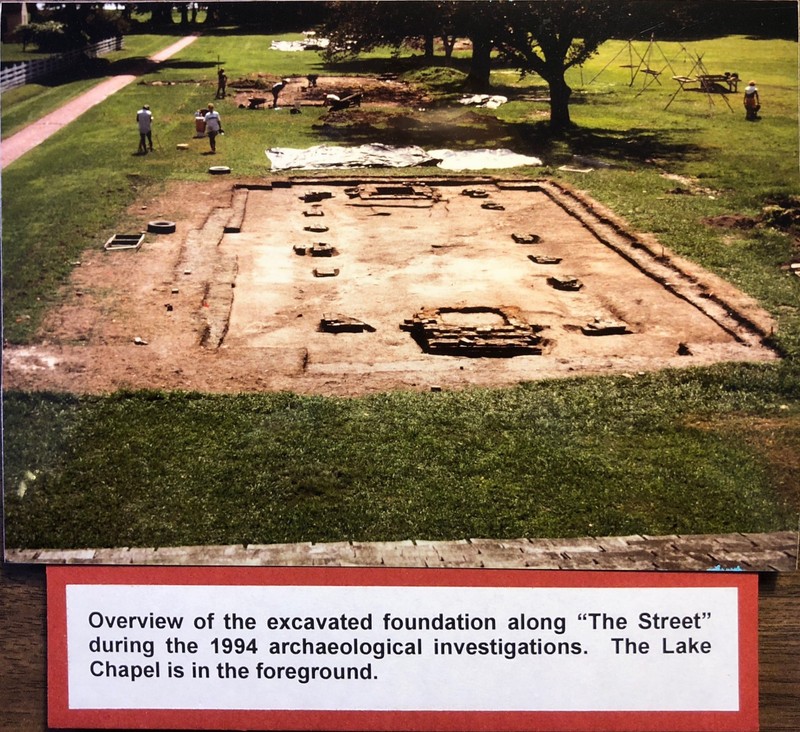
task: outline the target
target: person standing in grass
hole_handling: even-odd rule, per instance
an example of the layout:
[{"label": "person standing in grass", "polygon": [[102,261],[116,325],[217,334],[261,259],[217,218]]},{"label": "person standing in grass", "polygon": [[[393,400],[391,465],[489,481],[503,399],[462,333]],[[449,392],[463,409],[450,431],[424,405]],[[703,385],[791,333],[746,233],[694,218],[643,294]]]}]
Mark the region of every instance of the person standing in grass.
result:
[{"label": "person standing in grass", "polygon": [[227,77],[225,73],[224,69],[220,68],[218,72],[218,85],[216,95],[216,99],[223,99],[226,95]]},{"label": "person standing in grass", "polygon": [[145,104],[137,113],[136,118],[140,136],[138,151],[139,154],[147,154],[149,144],[149,151],[153,152],[152,133],[152,114],[149,105]]},{"label": "person standing in grass", "polygon": [[216,153],[216,139],[217,135],[223,132],[220,114],[214,108],[213,104],[209,103],[207,108],[208,110],[204,116],[205,124],[205,129],[209,139],[211,155]]},{"label": "person standing in grass", "polygon": [[760,109],[760,101],[758,91],[755,80],[751,80],[745,89],[744,94],[744,104],[747,120],[754,120],[758,119],[758,113]]}]

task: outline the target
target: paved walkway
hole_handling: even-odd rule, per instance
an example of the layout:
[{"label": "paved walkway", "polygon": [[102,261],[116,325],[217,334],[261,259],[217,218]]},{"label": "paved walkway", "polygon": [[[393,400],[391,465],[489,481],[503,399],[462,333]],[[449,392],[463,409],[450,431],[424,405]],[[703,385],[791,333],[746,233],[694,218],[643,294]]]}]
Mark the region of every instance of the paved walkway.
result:
[{"label": "paved walkway", "polygon": [[306,543],[290,544],[60,550],[50,549],[7,550],[6,561],[25,563],[74,564],[280,566],[365,566],[450,568],[455,567],[602,570],[640,570],[705,571],[719,566],[726,569],[738,567],[747,571],[787,572],[796,570],[798,558],[798,532],[779,532],[760,534],[635,536],[564,539],[545,539],[430,541]]},{"label": "paved walkway", "polygon": [[[88,91],[2,141],[0,148],[0,170],[4,168],[70,123],[94,106],[103,101],[109,96],[133,82],[138,76],[129,74],[111,77],[100,83]],[[196,40],[199,35],[195,34],[184,38],[148,58],[151,62],[159,63],[169,58]]]}]

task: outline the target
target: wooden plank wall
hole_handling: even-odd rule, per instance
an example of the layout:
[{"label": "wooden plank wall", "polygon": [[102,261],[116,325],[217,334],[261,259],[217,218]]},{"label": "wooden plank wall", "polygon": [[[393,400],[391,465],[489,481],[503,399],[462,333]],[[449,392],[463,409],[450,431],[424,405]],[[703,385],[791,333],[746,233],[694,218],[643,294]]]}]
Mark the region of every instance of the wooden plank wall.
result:
[{"label": "wooden plank wall", "polygon": [[[46,653],[45,642],[46,618],[45,567],[40,565],[16,565],[2,564],[0,568],[0,729],[4,732],[41,732],[48,729],[46,722]],[[760,723],[762,732],[800,732],[800,572],[761,573],[759,585]]]}]

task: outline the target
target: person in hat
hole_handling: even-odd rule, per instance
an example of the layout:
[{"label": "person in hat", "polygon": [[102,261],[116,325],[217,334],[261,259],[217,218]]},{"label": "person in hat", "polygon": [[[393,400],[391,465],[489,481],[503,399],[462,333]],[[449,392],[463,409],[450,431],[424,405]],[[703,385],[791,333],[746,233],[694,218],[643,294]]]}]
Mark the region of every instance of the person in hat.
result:
[{"label": "person in hat", "polygon": [[146,154],[149,146],[149,151],[153,152],[152,133],[152,114],[149,105],[145,104],[136,114],[136,119],[140,136],[138,151],[139,154]]},{"label": "person in hat", "polygon": [[218,134],[223,133],[220,114],[215,109],[213,104],[209,103],[204,117],[206,134],[208,135],[210,146],[210,150],[211,154],[215,154],[216,150],[216,138]]},{"label": "person in hat", "polygon": [[744,91],[744,104],[747,120],[754,120],[758,119],[758,113],[761,107],[758,90],[755,81],[751,79]]}]

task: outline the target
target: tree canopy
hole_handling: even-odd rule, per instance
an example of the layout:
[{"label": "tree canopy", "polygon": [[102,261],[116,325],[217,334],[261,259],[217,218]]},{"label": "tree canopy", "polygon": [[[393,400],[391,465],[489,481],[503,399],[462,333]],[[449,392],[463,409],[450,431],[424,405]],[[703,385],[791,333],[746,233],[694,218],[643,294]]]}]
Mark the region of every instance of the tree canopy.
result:
[{"label": "tree canopy", "polygon": [[504,58],[525,74],[534,72],[546,81],[550,89],[551,128],[560,129],[570,126],[569,102],[572,91],[565,79],[565,72],[572,67],[583,63],[594,54],[602,43],[613,35],[628,20],[635,3],[618,0],[549,0],[545,2],[522,2],[502,0],[500,22],[495,25],[493,42]]},{"label": "tree canopy", "polygon": [[630,0],[505,0],[474,2],[443,1],[403,2],[337,2],[329,4],[330,12],[323,32],[332,40],[332,53],[356,54],[381,45],[398,46],[412,37],[428,37],[435,35],[443,39],[446,49],[456,35],[468,37],[472,42],[471,68],[465,84],[470,90],[488,90],[492,50],[497,49],[504,59],[524,73],[537,73],[549,84],[551,99],[551,125],[557,129],[570,125],[569,102],[571,91],[564,78],[565,72],[574,65],[582,63],[595,52],[600,44],[614,33],[629,14]]},{"label": "tree canopy", "polygon": [[[498,58],[525,74],[537,74],[547,83],[550,94],[550,126],[557,131],[571,126],[570,103],[572,92],[566,80],[566,71],[587,61],[608,38],[632,39],[647,31],[669,36],[686,37],[709,32],[763,34],[785,26],[796,36],[797,5],[786,0],[707,0],[701,5],[680,0],[420,0],[344,0],[320,3],[285,0],[278,2],[229,1],[205,3],[207,25],[254,24],[273,31],[311,25],[330,40],[329,55],[357,55],[380,46],[399,47],[412,41],[424,48],[425,57],[433,57],[434,39],[440,37],[448,59],[458,37],[471,40],[470,68],[464,84],[465,91],[489,91],[492,63]],[[193,3],[142,2],[124,4],[122,19],[103,9],[103,3],[46,3],[36,14],[40,20],[53,20],[40,28],[38,40],[31,35],[35,28],[26,28],[25,43],[35,40],[51,45],[75,46],[99,36],[122,33],[131,9],[150,14],[151,25],[173,25],[173,7],[181,10],[181,24],[189,23],[189,13],[198,7]]]},{"label": "tree canopy", "polygon": [[433,35],[441,38],[447,52],[456,36],[469,38],[472,43],[471,69],[464,86],[473,91],[488,91],[493,52],[524,74],[536,73],[547,83],[550,91],[550,126],[559,131],[571,125],[569,106],[572,91],[565,79],[565,72],[589,59],[608,38],[633,38],[647,31],[670,35],[695,35],[708,33],[711,27],[718,33],[772,32],[782,25],[796,29],[796,7],[793,3],[770,0],[707,0],[702,7],[680,0],[477,0],[471,3],[452,0],[426,0],[415,2],[396,2],[373,0],[369,2],[328,2],[329,14],[323,30],[332,40],[333,52],[355,54],[381,45],[398,46],[412,38],[422,38],[431,55]]}]

